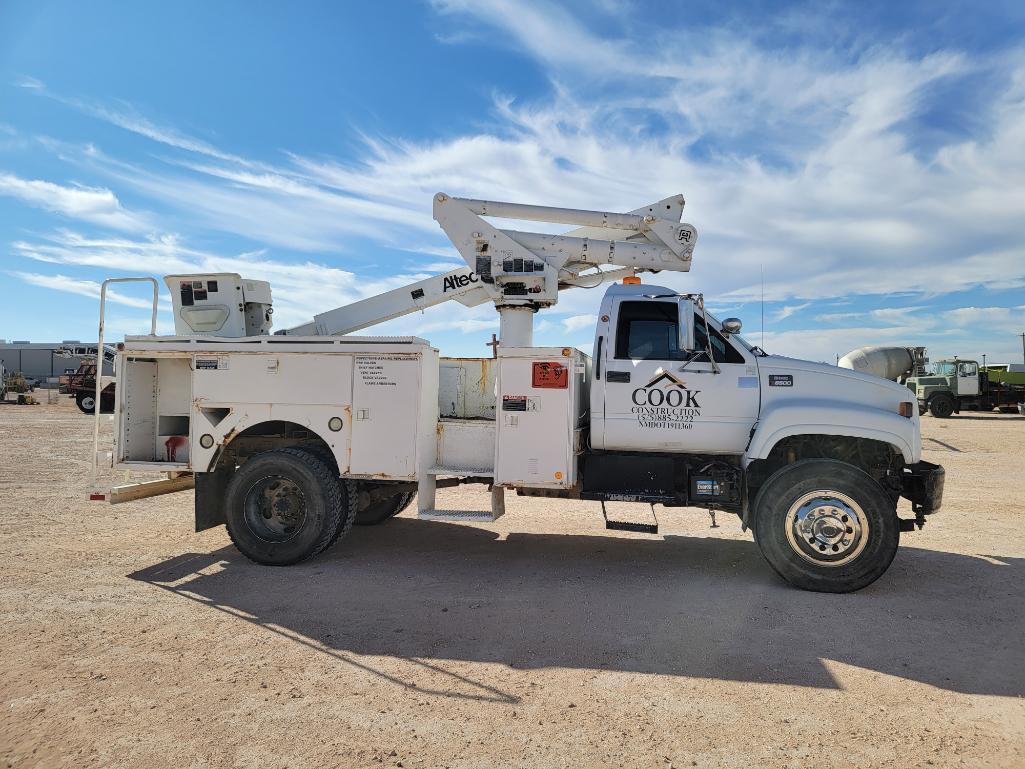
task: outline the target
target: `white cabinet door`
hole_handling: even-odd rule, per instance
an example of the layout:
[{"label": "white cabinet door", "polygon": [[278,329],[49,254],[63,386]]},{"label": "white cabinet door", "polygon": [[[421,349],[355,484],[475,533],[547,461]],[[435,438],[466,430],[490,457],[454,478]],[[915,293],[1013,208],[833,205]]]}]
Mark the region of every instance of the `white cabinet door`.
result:
[{"label": "white cabinet door", "polygon": [[420,362],[417,358],[382,355],[358,356],[356,358],[352,375],[353,387],[352,442],[350,473],[380,476],[396,479],[410,479],[416,476],[417,426],[420,395]]}]

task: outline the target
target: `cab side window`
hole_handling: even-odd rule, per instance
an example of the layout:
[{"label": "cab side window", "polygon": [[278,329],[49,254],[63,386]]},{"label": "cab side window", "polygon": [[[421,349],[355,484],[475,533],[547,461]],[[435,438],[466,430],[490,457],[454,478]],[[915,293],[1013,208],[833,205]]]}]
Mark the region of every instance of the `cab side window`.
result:
[{"label": "cab side window", "polygon": [[684,360],[684,355],[679,346],[679,311],[677,302],[635,301],[625,301],[620,303],[615,349],[615,358],[637,360]]},{"label": "cab side window", "polygon": [[707,326],[708,335],[706,332],[706,325],[699,315],[695,315],[694,322],[694,334],[696,353],[693,360],[700,361],[708,361],[707,349],[710,335],[710,344],[714,360],[719,363],[743,364],[745,360],[741,353],[711,325]]}]

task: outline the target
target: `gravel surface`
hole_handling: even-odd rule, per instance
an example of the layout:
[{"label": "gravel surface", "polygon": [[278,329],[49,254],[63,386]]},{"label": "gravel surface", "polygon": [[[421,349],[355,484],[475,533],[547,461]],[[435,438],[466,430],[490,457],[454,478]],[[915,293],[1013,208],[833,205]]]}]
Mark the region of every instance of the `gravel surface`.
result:
[{"label": "gravel surface", "polygon": [[[598,504],[509,497],[507,515],[490,526],[416,521],[411,510],[381,527],[361,528],[317,559],[285,570],[255,566],[236,553],[222,527],[194,535],[191,491],[114,506],[85,501],[92,422],[64,398],[59,406],[0,406],[0,660],[0,766],[15,767],[540,767],[1025,766],[1025,458],[1025,419],[1009,415],[969,415],[946,420],[923,417],[926,457],[947,467],[945,506],[921,532],[907,533],[890,572],[869,588],[852,595],[820,595],[792,590],[775,576],[733,516],[721,515],[714,530],[704,510],[657,510],[663,532],[657,536],[604,531]],[[439,506],[471,508],[489,499],[477,487],[439,493]]]}]

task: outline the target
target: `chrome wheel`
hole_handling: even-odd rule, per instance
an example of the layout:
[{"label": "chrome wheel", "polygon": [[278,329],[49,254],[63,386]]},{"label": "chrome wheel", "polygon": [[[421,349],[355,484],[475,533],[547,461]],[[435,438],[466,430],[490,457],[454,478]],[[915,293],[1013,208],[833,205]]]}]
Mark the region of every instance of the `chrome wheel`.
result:
[{"label": "chrome wheel", "polygon": [[82,398],[81,403],[83,409],[88,412],[93,412],[95,409],[95,398],[92,396],[86,396]]},{"label": "chrome wheel", "polygon": [[291,539],[302,527],[306,519],[306,500],[299,486],[291,480],[282,476],[269,476],[256,481],[250,488],[244,499],[244,519],[247,526],[254,535],[267,542],[280,543]]},{"label": "chrome wheel", "polygon": [[847,495],[834,491],[821,490],[808,493],[797,499],[788,510],[785,520],[786,533],[789,544],[802,558],[818,566],[836,567],[849,563],[858,557],[864,549],[868,539],[869,529],[867,517],[861,507]]}]

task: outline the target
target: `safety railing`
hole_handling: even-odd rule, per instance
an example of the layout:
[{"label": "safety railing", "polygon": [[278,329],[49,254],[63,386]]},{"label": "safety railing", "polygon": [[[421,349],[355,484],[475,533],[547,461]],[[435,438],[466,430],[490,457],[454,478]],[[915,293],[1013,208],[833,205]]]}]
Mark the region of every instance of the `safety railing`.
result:
[{"label": "safety railing", "polygon": [[[152,303],[150,327],[150,335],[156,336],[158,299],[158,285],[156,279],[152,277],[125,277],[105,279],[100,288],[100,306],[97,350],[104,350],[105,322],[105,306],[108,286],[113,283],[146,282],[152,284]],[[103,375],[103,360],[98,360],[95,378],[94,423],[90,485],[92,489],[97,485],[98,473],[98,463],[101,404],[101,393],[104,388]]]}]

